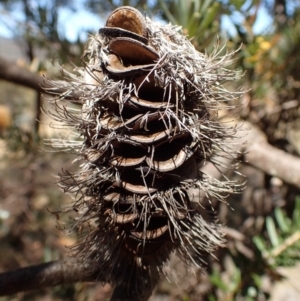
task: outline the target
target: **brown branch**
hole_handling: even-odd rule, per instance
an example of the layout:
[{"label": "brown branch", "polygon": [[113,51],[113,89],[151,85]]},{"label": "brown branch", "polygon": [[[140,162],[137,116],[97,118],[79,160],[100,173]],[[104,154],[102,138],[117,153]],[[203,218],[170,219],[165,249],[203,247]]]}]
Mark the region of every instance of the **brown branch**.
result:
[{"label": "brown branch", "polygon": [[[44,77],[38,74],[21,67],[16,64],[12,62],[7,61],[4,59],[0,58],[0,79],[8,81],[17,84],[33,89],[39,92],[57,95],[61,94],[67,91],[68,89],[54,87],[56,86],[53,83]],[[81,93],[77,93],[73,91],[72,94],[67,96],[66,99],[78,100],[81,96]]]},{"label": "brown branch", "polygon": [[300,158],[292,155],[274,147],[268,143],[265,134],[261,131],[255,126],[249,123],[244,122],[244,127],[249,128],[248,135],[242,140],[247,140],[245,151],[245,161],[251,165],[272,176],[278,177],[287,183],[295,186],[300,188]]},{"label": "brown branch", "polygon": [[[249,164],[271,176],[275,176],[281,179],[285,182],[300,188],[300,158],[283,151],[269,144],[265,135],[258,127],[246,121],[238,123],[237,128],[243,129],[243,131],[238,131],[236,138],[235,145],[237,146],[234,148],[244,154],[244,162]],[[208,163],[200,169],[203,172],[219,180],[222,176],[221,172],[226,173],[226,167],[222,167],[218,170],[213,164]],[[220,158],[223,166],[230,166],[231,161],[228,157]]]},{"label": "brown branch", "polygon": [[59,285],[88,281],[99,281],[102,279],[97,279],[97,273],[89,271],[87,275],[87,267],[71,261],[54,261],[48,263],[22,268],[16,270],[3,273],[0,274],[0,296],[10,295],[21,292],[45,288]]},{"label": "brown branch", "polygon": [[[51,287],[58,285],[70,284],[77,282],[104,282],[103,279],[100,279],[97,270],[93,270],[93,266],[88,267],[73,261],[55,261],[47,263],[23,268],[3,273],[0,273],[0,296],[5,296],[23,292]],[[128,287],[127,284],[119,285],[114,289],[113,294],[110,301],[144,301],[148,300],[152,293],[153,289],[160,277],[156,271],[154,270],[150,277],[146,279],[145,289],[142,293],[142,295],[137,295],[133,292],[136,290],[135,283],[131,282]]]},{"label": "brown branch", "polygon": [[37,91],[43,92],[42,91],[44,90],[40,87],[44,84],[45,79],[39,75],[28,70],[24,68],[20,67],[16,64],[12,62],[7,61],[1,58],[0,59],[0,79],[1,79],[28,87]]}]

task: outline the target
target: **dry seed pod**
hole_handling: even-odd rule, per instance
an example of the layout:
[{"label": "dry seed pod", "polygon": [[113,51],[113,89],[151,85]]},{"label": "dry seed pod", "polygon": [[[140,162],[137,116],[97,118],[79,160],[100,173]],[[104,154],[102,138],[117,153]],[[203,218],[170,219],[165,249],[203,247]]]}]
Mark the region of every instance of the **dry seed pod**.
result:
[{"label": "dry seed pod", "polygon": [[107,71],[115,75],[122,76],[130,76],[138,74],[143,73],[148,70],[152,70],[150,69],[155,65],[153,64],[137,65],[129,66],[125,66],[117,56],[111,53],[107,57],[107,63],[106,67]]},{"label": "dry seed pod", "polygon": [[[98,80],[98,85],[91,87],[92,83],[87,78],[69,79],[70,89],[81,88],[83,105],[81,113],[67,107],[57,108],[58,118],[74,127],[83,141],[62,141],[62,145],[72,147],[84,161],[76,174],[60,174],[63,189],[77,193],[73,207],[79,214],[78,222],[84,230],[82,240],[75,249],[83,261],[99,268],[100,278],[117,285],[134,281],[138,295],[142,292],[154,269],[164,273],[164,267],[172,252],[176,252],[185,263],[192,263],[201,268],[204,264],[204,257],[224,245],[223,233],[220,226],[204,212],[213,210],[202,203],[205,197],[208,205],[212,198],[224,201],[228,194],[239,191],[240,183],[227,181],[221,182],[206,175],[199,168],[206,162],[211,162],[218,167],[218,150],[235,159],[236,155],[228,143],[237,129],[225,127],[216,120],[214,112],[227,101],[236,100],[242,92],[229,92],[220,84],[228,80],[239,78],[239,73],[226,68],[234,54],[228,54],[219,58],[217,50],[210,56],[196,51],[190,41],[171,25],[159,25],[146,18],[141,18],[141,14],[134,8],[122,7],[111,13],[105,26],[116,30],[100,30],[96,36],[92,37],[85,53],[88,61],[85,70],[100,70],[102,75]],[[147,46],[139,39],[134,36],[147,37]],[[131,271],[130,277],[124,275],[124,271]]]},{"label": "dry seed pod", "polygon": [[[168,107],[173,108],[174,106],[174,104],[170,104],[166,102],[154,101],[149,101],[139,98],[140,97],[131,96],[128,102],[143,108],[145,109],[154,110],[165,109]],[[151,92],[153,92],[152,90]]]},{"label": "dry seed pod", "polygon": [[144,37],[127,30],[119,28],[109,27],[104,27],[106,28],[101,28],[99,31],[99,33],[103,36],[113,39],[113,38],[124,37],[130,38],[141,42],[145,44],[149,43],[148,42],[148,39]]},{"label": "dry seed pod", "polygon": [[121,37],[115,39],[110,42],[109,46],[109,50],[113,53],[117,54],[122,60],[124,64],[153,64],[159,57],[156,51],[155,51],[150,47],[140,42],[133,39]]},{"label": "dry seed pod", "polygon": [[113,11],[113,12],[108,18],[106,22],[106,26],[109,27],[114,27],[121,28],[138,35],[146,37],[147,35],[147,29],[145,19],[141,13],[137,10],[133,8],[128,6],[124,6],[117,9]]}]

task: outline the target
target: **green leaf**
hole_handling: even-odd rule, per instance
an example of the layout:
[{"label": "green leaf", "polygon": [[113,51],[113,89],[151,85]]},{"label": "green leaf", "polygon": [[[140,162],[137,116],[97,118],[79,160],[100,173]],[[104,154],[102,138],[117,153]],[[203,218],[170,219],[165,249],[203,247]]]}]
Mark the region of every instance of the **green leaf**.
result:
[{"label": "green leaf", "polygon": [[286,217],[284,213],[280,208],[276,207],[275,210],[275,214],[276,220],[278,224],[280,229],[283,233],[287,233],[290,232],[290,228],[291,224],[289,219]]},{"label": "green leaf", "polygon": [[262,286],[262,280],[261,275],[260,275],[253,273],[252,276],[252,278],[256,286],[259,288]]},{"label": "green leaf", "polygon": [[223,291],[226,292],[228,291],[228,287],[226,283],[224,283],[219,272],[220,271],[214,270],[212,274],[209,278],[210,278],[211,283]]},{"label": "green leaf", "polygon": [[265,241],[259,236],[254,236],[253,238],[253,242],[257,248],[261,253],[266,251],[267,249]]},{"label": "green leaf", "polygon": [[172,14],[163,0],[159,0],[159,2],[161,6],[169,21],[175,25],[176,23],[176,25],[180,25],[176,19]]},{"label": "green leaf", "polygon": [[295,200],[295,207],[293,212],[293,216],[292,218],[294,223],[296,227],[296,228],[300,228],[300,196],[297,196]]},{"label": "green leaf", "polygon": [[209,7],[205,13],[205,17],[199,29],[201,29],[201,31],[203,31],[208,28],[208,27],[216,18],[219,8],[220,8],[219,3],[215,3],[210,7]]},{"label": "green leaf", "polygon": [[279,240],[276,229],[274,221],[271,217],[267,217],[266,220],[266,226],[267,230],[271,243],[273,247],[277,247],[279,244]]},{"label": "green leaf", "polygon": [[208,301],[217,301],[216,297],[211,294],[208,296]]}]

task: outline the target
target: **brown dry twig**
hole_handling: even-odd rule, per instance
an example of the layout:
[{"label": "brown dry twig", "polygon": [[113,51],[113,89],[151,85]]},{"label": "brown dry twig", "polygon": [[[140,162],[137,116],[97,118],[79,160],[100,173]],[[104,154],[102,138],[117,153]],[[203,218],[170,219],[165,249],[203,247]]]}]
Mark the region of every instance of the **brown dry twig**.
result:
[{"label": "brown dry twig", "polygon": [[[0,296],[4,296],[16,294],[16,293],[52,287],[58,285],[63,285],[78,282],[103,282],[103,280],[99,278],[100,273],[94,271],[92,266],[87,266],[70,260],[68,261],[55,261],[27,267],[3,273],[0,274]],[[113,301],[147,301],[151,294],[153,289],[149,280],[149,285],[143,293],[143,296],[139,296],[135,300],[130,293],[130,289],[122,287],[116,287],[110,300]],[[131,283],[132,287],[134,287],[135,283]]]},{"label": "brown dry twig", "polygon": [[89,281],[99,281],[102,279],[97,279],[97,273],[87,273],[87,267],[71,261],[52,261],[54,262],[45,263],[33,266],[22,268],[16,270],[3,273],[0,274],[0,296],[10,295],[21,292],[45,288],[60,285],[82,281],[82,282]]},{"label": "brown dry twig", "polygon": [[45,79],[41,76],[26,69],[21,67],[14,63],[1,58],[0,59],[0,79],[1,79],[21,85],[35,90],[38,91],[42,92],[44,90],[40,87],[44,84]]},{"label": "brown dry twig", "polygon": [[277,177],[281,179],[285,182],[294,186],[300,188],[300,158],[283,151],[274,147],[267,142],[267,138],[265,134],[258,128],[248,122],[243,122],[244,128],[249,129],[247,136],[239,139],[242,140],[247,141],[244,151],[245,151],[245,162],[253,166],[269,175]]},{"label": "brown dry twig", "polygon": [[[15,63],[6,60],[0,57],[0,80],[4,80],[30,88],[35,90],[39,92],[57,95],[63,94],[67,89],[58,88],[53,85],[53,83],[44,77],[37,74],[19,66]],[[73,91],[71,95],[64,98],[68,99],[79,99],[82,95]]]},{"label": "brown dry twig", "polygon": [[[269,175],[277,177],[285,182],[294,186],[300,188],[300,158],[283,151],[269,144],[266,136],[259,128],[247,121],[240,121],[236,126],[241,130],[236,134],[235,146],[244,156],[244,162],[260,170]],[[211,164],[206,164],[201,170],[212,177],[219,178],[221,177],[221,173]],[[223,162],[222,166],[230,166],[231,162],[229,158],[222,158]],[[222,168],[222,172],[226,172],[226,168]]]}]

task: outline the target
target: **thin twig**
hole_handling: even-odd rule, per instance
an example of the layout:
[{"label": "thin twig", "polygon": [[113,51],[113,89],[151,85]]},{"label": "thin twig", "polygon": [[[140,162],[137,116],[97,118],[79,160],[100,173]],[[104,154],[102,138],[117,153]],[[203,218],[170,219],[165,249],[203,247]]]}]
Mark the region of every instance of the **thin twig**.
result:
[{"label": "thin twig", "polygon": [[275,176],[281,179],[285,182],[300,188],[300,158],[283,151],[274,147],[267,142],[267,138],[263,132],[255,126],[247,122],[243,122],[244,127],[249,129],[247,136],[240,140],[247,140],[247,144],[245,146],[245,162],[270,175]]},{"label": "thin twig", "polygon": [[283,241],[282,243],[270,252],[268,257],[276,257],[278,256],[282,253],[288,248],[292,246],[293,244],[297,243],[300,239],[300,231],[296,231],[296,232]]},{"label": "thin twig", "polygon": [[[247,121],[241,121],[236,124],[237,129],[241,129],[237,133],[234,142],[233,149],[243,154],[243,162],[249,164],[269,175],[277,177],[281,179],[285,182],[294,186],[300,188],[300,158],[283,151],[269,144],[266,136],[259,128]],[[201,171],[217,179],[221,179],[221,172],[226,174],[226,168],[222,168],[219,170],[212,164],[207,164],[201,168]],[[230,166],[231,162],[230,158],[224,158],[219,159],[223,160],[222,165],[225,166]]]},{"label": "thin twig", "polygon": [[[44,77],[38,74],[21,67],[14,63],[1,58],[0,59],[0,79],[8,81],[17,84],[30,88],[42,93],[49,94],[53,94],[57,95],[62,94],[70,88],[63,89],[65,88],[58,88],[54,86],[52,82],[48,80]],[[67,96],[66,99],[78,100],[82,95],[79,93],[73,92]]]}]

